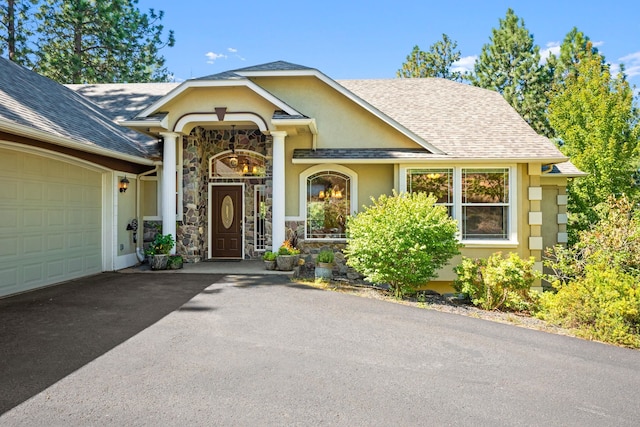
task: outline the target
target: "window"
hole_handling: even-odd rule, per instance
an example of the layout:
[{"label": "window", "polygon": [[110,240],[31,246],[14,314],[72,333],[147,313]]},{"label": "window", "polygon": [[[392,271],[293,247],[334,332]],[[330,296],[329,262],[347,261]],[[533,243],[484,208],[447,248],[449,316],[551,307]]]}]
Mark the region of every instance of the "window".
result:
[{"label": "window", "polygon": [[509,170],[505,168],[498,169],[462,169],[462,239],[508,239],[509,197]]},{"label": "window", "polygon": [[306,198],[306,237],[313,239],[346,239],[346,221],[350,211],[351,201],[351,178],[347,175],[334,171],[327,170],[315,173],[307,177],[306,184],[307,193]]},{"label": "window", "polygon": [[453,212],[454,200],[453,177],[453,169],[442,168],[444,169],[410,169],[407,174],[407,192],[423,192],[433,194],[437,199],[436,204],[446,205],[450,216],[454,216]]},{"label": "window", "polygon": [[265,162],[265,157],[258,153],[248,150],[235,150],[235,152],[228,151],[220,154],[210,159],[210,178],[246,178],[265,177],[266,173]]},{"label": "window", "polygon": [[510,168],[406,168],[406,192],[425,192],[435,194],[438,204],[447,206],[450,216],[458,220],[462,240],[471,240],[482,241],[515,239],[512,235],[511,217],[513,213],[513,202],[510,190]]}]

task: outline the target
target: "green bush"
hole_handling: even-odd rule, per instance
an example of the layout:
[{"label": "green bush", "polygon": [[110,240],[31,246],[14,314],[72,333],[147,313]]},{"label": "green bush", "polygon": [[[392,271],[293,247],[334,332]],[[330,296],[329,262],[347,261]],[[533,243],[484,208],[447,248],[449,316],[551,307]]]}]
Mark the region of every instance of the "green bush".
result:
[{"label": "green bush", "polygon": [[151,255],[165,254],[169,254],[175,243],[172,235],[168,234],[164,235],[160,233],[158,233],[150,244],[148,249],[146,250],[146,254]]},{"label": "green bush", "polygon": [[411,289],[424,284],[437,276],[436,271],[443,266],[455,255],[459,253],[459,244],[456,238],[457,222],[449,217],[445,206],[435,205],[436,198],[425,193],[399,194],[392,196],[381,195],[378,199],[372,198],[372,205],[364,208],[362,212],[350,218],[347,223],[347,246],[345,250],[348,265],[364,275],[368,282],[389,284],[397,297],[401,297],[404,290]]},{"label": "green bush", "polygon": [[535,309],[536,296],[530,289],[534,282],[539,276],[534,270],[535,257],[528,260],[523,260],[516,254],[511,252],[505,260],[500,251],[492,255],[487,259],[471,259],[463,256],[462,262],[455,269],[458,278],[454,281],[454,289],[458,292],[465,294],[473,304],[487,310],[529,311]]},{"label": "green bush", "polygon": [[275,261],[277,257],[278,254],[270,251],[266,251],[263,255],[263,260],[268,261]]},{"label": "green bush", "polygon": [[590,229],[579,232],[577,243],[567,248],[556,246],[546,253],[549,258],[544,264],[554,272],[546,277],[556,292],[547,292],[542,296],[539,317],[575,331],[583,337],[633,347],[640,347],[640,248],[640,213],[634,209],[634,205],[626,196],[619,199],[611,197],[607,203],[599,205],[596,210],[600,219]]},{"label": "green bush", "polygon": [[640,290],[636,277],[623,271],[618,267],[607,264],[597,264],[585,266],[583,276],[564,285],[558,286],[557,293],[545,292],[541,298],[539,317],[566,328],[573,329],[577,335],[587,338],[635,348],[640,348]]},{"label": "green bush", "polygon": [[334,262],[334,252],[331,250],[324,250],[320,251],[317,257],[317,262],[330,264]]}]

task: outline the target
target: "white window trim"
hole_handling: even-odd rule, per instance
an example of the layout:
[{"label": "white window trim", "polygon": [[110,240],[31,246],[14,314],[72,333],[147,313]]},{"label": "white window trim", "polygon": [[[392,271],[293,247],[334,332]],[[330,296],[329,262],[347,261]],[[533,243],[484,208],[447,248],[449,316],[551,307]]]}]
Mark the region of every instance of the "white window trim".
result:
[{"label": "white window trim", "polygon": [[305,240],[309,241],[345,242],[347,238],[310,238],[306,237],[307,227],[307,179],[316,173],[324,171],[337,172],[348,176],[350,180],[350,215],[354,215],[358,211],[357,207],[358,195],[358,174],[354,171],[346,167],[336,164],[321,164],[309,168],[305,170],[300,174],[299,191],[299,217],[304,220]]},{"label": "white window trim", "polygon": [[[497,165],[475,164],[468,164],[456,166],[448,165],[436,165],[422,164],[408,165],[400,165],[399,172],[399,188],[401,193],[407,192],[407,174],[409,169],[430,169],[453,168],[454,203],[453,206],[454,217],[458,224],[458,240],[468,248],[497,247],[510,248],[518,246],[518,190],[517,169],[516,165]],[[508,234],[508,239],[462,239],[462,189],[461,185],[462,181],[462,169],[495,169],[497,168],[505,168],[509,170],[509,201],[508,205],[509,211],[507,236]]]}]

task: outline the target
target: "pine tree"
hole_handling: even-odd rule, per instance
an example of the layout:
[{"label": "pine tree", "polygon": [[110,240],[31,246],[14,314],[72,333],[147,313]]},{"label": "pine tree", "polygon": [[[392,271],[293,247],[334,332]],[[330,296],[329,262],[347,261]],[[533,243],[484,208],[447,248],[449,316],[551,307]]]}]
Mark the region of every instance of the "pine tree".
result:
[{"label": "pine tree", "polygon": [[526,28],[523,19],[517,17],[512,9],[508,9],[506,17],[499,21],[499,28],[492,30],[491,43],[483,46],[480,56],[474,66],[474,74],[468,77],[472,85],[498,91],[532,128],[541,134],[548,136],[552,134],[545,115],[548,99],[546,95],[551,83],[551,71],[545,66],[540,64],[539,46],[535,45],[533,37]]},{"label": "pine tree", "polygon": [[396,76],[402,78],[413,78],[438,77],[458,81],[462,80],[462,74],[457,71],[452,71],[452,66],[456,61],[460,59],[461,54],[457,47],[457,42],[450,39],[446,34],[442,34],[442,39],[431,46],[428,52],[421,51],[418,45],[415,45],[410,55],[407,56],[406,62],[402,64],[402,68],[397,71]]},{"label": "pine tree", "polygon": [[150,9],[148,14],[141,12],[136,6],[139,0],[46,0],[37,16],[42,21],[38,29],[40,46],[34,70],[61,83],[96,83],[166,81],[169,77],[169,73],[165,66],[165,59],[159,53],[160,49],[175,44],[172,30],[166,40],[162,40],[163,25],[160,23],[163,17],[163,12]]},{"label": "pine tree", "polygon": [[10,60],[27,67],[32,65],[32,56],[33,52],[32,48],[29,44],[29,40],[33,35],[33,27],[34,25],[33,16],[30,12],[33,6],[37,4],[39,0],[9,0],[0,6],[0,48],[0,55],[5,56]]}]

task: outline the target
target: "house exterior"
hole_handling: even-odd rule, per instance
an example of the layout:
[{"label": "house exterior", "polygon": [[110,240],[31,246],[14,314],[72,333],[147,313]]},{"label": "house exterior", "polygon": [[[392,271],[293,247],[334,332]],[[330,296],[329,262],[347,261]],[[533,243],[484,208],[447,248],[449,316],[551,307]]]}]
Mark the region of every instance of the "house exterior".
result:
[{"label": "house exterior", "polygon": [[[65,137],[81,142],[63,161],[99,173],[94,190],[85,190],[101,200],[102,260],[92,271],[117,269],[137,263],[136,252],[144,238],[142,223],[149,229],[154,225],[177,238],[176,252],[192,263],[212,259],[247,259],[260,257],[265,250],[276,249],[295,233],[299,246],[310,261],[321,247],[344,248],[346,220],[377,196],[398,191],[428,191],[434,193],[459,224],[464,256],[485,257],[498,250],[536,257],[541,268],[542,248],[566,241],[566,179],[582,175],[549,140],[536,134],[497,93],[442,79],[410,79],[335,81],[318,70],[281,61],[190,80],[177,84],[59,85],[29,73],[34,85],[43,88],[41,99],[59,92],[95,113],[95,121],[87,111],[62,116],[59,107],[33,103],[34,119],[26,121],[0,112],[0,162],[19,164],[5,155],[37,155],[49,161],[62,153],[63,144],[51,143],[33,153],[35,141],[23,141],[22,127],[7,133],[4,122],[19,121],[27,128],[50,118],[57,128],[42,131],[70,133]],[[69,132],[76,124],[98,126],[114,131],[112,141],[99,140]],[[0,278],[15,264],[24,262],[20,255],[11,251],[12,261],[0,261]],[[443,269],[433,287],[448,285],[454,278],[451,266]],[[83,158],[89,147],[98,149],[104,158],[116,163]],[[6,194],[6,182],[21,183],[25,178],[15,171],[0,184]],[[127,193],[117,192],[117,184],[125,175],[131,183]],[[5,193],[0,201],[0,214],[11,211]],[[17,238],[15,233],[0,231],[2,242]],[[136,232],[126,229],[134,218],[141,225]],[[0,90],[15,83],[3,76]],[[0,97],[1,105],[20,103]],[[29,97],[30,93],[18,92],[13,98]],[[27,199],[18,211],[29,211]],[[119,145],[127,145],[126,158]]]}]

